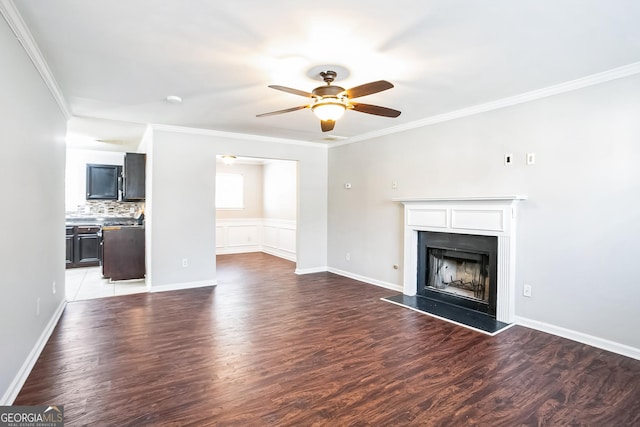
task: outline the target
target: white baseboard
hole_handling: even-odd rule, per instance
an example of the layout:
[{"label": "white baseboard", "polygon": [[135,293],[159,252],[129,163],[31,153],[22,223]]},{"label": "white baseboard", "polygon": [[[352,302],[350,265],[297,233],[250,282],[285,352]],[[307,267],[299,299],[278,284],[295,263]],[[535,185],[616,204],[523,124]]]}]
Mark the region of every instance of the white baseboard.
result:
[{"label": "white baseboard", "polygon": [[281,258],[294,262],[296,262],[297,258],[295,253],[289,253],[275,248],[271,248],[264,246],[263,245],[262,252]]},{"label": "white baseboard", "polygon": [[317,268],[299,269],[298,268],[295,270],[295,274],[300,275],[310,274],[328,271],[326,267],[315,267]]},{"label": "white baseboard", "polygon": [[231,246],[220,248],[216,248],[216,255],[238,254],[242,253],[246,253],[261,252],[261,247],[258,245],[248,245],[246,246]]},{"label": "white baseboard", "polygon": [[67,303],[66,299],[63,299],[53,314],[45,328],[38,339],[30,353],[12,382],[0,401],[0,406],[7,406],[12,405],[27,379],[29,375],[57,324],[65,308]]},{"label": "white baseboard", "polygon": [[149,292],[162,292],[188,289],[204,287],[213,286],[217,286],[217,280],[208,280],[206,281],[200,281],[179,283],[162,285],[156,286],[152,286]]},{"label": "white baseboard", "polygon": [[363,282],[381,287],[395,291],[400,292],[403,290],[402,285],[399,285],[359,275],[345,271],[329,267],[328,271],[332,273],[346,277]]},{"label": "white baseboard", "polygon": [[515,322],[519,325],[565,338],[595,347],[609,351],[635,359],[640,361],[640,349],[576,331],[564,328],[550,324],[515,315]]}]

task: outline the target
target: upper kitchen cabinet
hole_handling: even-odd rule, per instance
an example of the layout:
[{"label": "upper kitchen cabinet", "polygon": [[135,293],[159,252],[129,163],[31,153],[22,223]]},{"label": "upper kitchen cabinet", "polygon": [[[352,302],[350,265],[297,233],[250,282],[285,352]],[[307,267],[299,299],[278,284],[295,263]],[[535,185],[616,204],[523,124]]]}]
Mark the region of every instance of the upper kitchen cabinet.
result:
[{"label": "upper kitchen cabinet", "polygon": [[123,175],[124,179],[123,190],[123,200],[128,201],[136,201],[145,199],[145,175],[146,155],[137,153],[126,153],[124,159],[124,171]]},{"label": "upper kitchen cabinet", "polygon": [[86,200],[118,200],[119,183],[122,167],[117,165],[91,164],[87,164],[86,171]]}]

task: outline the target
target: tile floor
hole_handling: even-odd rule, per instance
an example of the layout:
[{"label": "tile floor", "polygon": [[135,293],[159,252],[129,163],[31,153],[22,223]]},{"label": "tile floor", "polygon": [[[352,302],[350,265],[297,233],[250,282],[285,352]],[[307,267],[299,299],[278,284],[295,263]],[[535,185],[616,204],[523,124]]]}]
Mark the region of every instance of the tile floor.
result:
[{"label": "tile floor", "polygon": [[147,292],[147,288],[144,279],[112,282],[108,279],[102,278],[100,267],[87,267],[85,268],[75,268],[66,270],[66,298],[68,302],[80,300],[94,299],[113,296]]}]

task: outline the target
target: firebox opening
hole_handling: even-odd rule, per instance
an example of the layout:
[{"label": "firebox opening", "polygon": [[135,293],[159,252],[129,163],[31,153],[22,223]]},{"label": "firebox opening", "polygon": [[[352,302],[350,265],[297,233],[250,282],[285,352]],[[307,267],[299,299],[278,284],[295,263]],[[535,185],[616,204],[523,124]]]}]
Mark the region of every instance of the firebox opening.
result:
[{"label": "firebox opening", "polygon": [[483,236],[419,231],[418,236],[418,282],[417,293],[422,296],[484,313],[494,317],[496,312],[497,238],[493,236]]},{"label": "firebox opening", "polygon": [[463,298],[467,298],[487,304],[489,292],[488,285],[488,254],[483,254],[428,248],[427,281],[427,287],[435,291],[453,294]]}]

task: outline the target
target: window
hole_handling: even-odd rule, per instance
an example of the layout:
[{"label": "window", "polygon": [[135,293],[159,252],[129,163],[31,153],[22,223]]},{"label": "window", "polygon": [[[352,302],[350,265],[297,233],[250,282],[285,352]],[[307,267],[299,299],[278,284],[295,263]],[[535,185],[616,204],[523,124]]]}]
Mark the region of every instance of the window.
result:
[{"label": "window", "polygon": [[243,209],[243,176],[239,174],[234,174],[220,173],[216,175],[216,190],[215,201],[216,209]]}]

